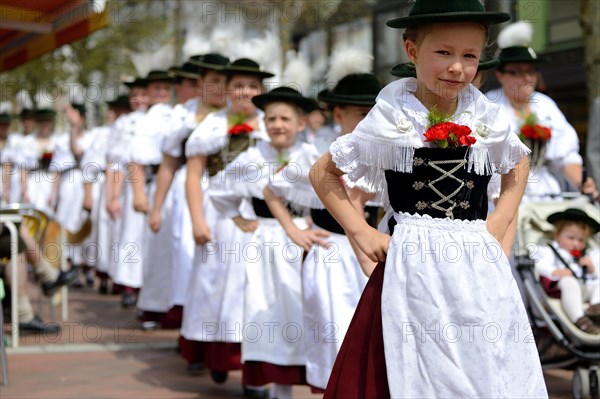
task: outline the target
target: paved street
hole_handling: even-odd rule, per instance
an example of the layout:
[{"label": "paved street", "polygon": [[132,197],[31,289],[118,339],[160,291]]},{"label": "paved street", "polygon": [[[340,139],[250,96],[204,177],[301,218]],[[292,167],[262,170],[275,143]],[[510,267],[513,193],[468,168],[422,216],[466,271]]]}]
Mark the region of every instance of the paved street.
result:
[{"label": "paved street", "polygon": [[[18,398],[206,398],[214,399],[242,398],[240,371],[232,373],[224,385],[215,385],[207,374],[193,377],[186,373],[186,363],[176,352],[177,331],[141,331],[135,319],[135,310],[121,310],[116,296],[100,296],[90,288],[70,289],[70,322],[63,325],[63,332],[58,335],[31,335],[22,337],[20,347],[16,350],[8,350],[9,386],[0,388],[0,395],[3,399]],[[553,370],[546,373],[551,398],[561,399],[571,398],[571,372]],[[294,398],[320,398],[305,387],[294,387]]]}]

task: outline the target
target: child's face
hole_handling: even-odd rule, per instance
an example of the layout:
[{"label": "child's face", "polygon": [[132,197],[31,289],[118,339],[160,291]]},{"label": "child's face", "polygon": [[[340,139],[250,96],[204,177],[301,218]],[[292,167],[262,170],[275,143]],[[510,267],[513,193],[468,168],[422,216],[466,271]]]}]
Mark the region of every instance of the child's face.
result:
[{"label": "child's face", "polygon": [[364,119],[371,109],[371,107],[365,106],[355,106],[350,105],[346,106],[340,107],[335,107],[333,113],[335,121],[340,125],[341,131],[343,134],[352,132],[356,127],[360,121]]},{"label": "child's face", "polygon": [[419,44],[409,40],[405,41],[405,48],[410,59],[416,66],[418,79],[420,83],[425,85],[427,90],[442,99],[455,99],[458,95],[474,78],[476,74],[485,39],[485,33],[482,27],[475,23],[437,23],[425,28]]},{"label": "child's face", "polygon": [[145,109],[148,104],[148,97],[146,88],[137,87],[131,89],[129,99],[130,97],[130,104],[132,109],[135,110],[141,109]]},{"label": "child's face", "polygon": [[538,82],[538,72],[534,65],[530,63],[510,63],[505,66],[503,71],[497,71],[496,76],[502,87],[506,95],[514,102],[524,102],[528,100],[530,95],[534,92]]},{"label": "child's face", "polygon": [[268,104],[265,108],[265,123],[268,134],[271,140],[271,145],[279,151],[293,146],[296,140],[297,134],[306,127],[305,117],[300,115],[294,106],[281,102]]},{"label": "child's face", "polygon": [[251,99],[256,96],[262,94],[263,90],[262,81],[258,77],[251,75],[234,75],[229,81],[227,85],[227,95],[231,103],[231,109],[233,113],[241,113],[247,115],[253,115],[256,111]]},{"label": "child's face", "polygon": [[185,102],[190,99],[196,97],[198,93],[197,81],[194,79],[190,79],[184,78],[180,84],[176,85],[177,99],[181,103]]},{"label": "child's face", "polygon": [[569,251],[576,250],[581,250],[584,248],[589,237],[585,229],[575,224],[568,224],[563,227],[561,231],[556,234],[555,239],[561,248],[565,249]]},{"label": "child's face", "polygon": [[198,79],[198,85],[200,90],[201,100],[203,102],[210,106],[213,106],[219,108],[225,106],[225,94],[226,76],[222,74],[212,71],[208,71],[206,74]]},{"label": "child's face", "polygon": [[147,92],[149,103],[150,104],[168,103],[171,98],[171,84],[165,81],[156,81],[149,83],[147,88]]}]

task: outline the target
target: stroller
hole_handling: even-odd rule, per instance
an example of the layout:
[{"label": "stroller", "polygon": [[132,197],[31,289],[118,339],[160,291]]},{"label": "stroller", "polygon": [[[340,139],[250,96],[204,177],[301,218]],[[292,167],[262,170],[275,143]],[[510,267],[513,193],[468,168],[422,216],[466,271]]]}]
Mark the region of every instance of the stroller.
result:
[{"label": "stroller", "polygon": [[[546,202],[531,202],[523,204],[519,210],[517,241],[515,248],[515,267],[519,277],[518,281],[528,313],[543,368],[562,368],[574,370],[572,389],[574,398],[600,399],[600,334],[588,334],[576,327],[563,310],[560,300],[549,297],[544,290],[535,271],[535,262],[531,256],[539,245],[546,245],[551,239],[550,233],[554,227],[545,220],[550,214],[569,208],[581,209],[594,219],[600,220],[600,210],[588,202],[586,196],[570,200]],[[598,234],[590,240],[589,246],[598,248],[600,239]]]}]

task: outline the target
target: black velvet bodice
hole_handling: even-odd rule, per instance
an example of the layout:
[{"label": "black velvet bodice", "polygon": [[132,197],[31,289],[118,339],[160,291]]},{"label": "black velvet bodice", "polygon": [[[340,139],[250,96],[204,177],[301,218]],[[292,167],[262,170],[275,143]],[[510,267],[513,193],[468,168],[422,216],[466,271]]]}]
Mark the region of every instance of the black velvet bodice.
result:
[{"label": "black velvet bodice", "polygon": [[394,211],[414,214],[429,215],[435,218],[445,218],[469,220],[486,219],[488,208],[487,187],[491,176],[467,172],[467,147],[459,147],[458,149],[422,148],[415,150],[412,173],[397,172],[390,170],[385,171],[390,203]]},{"label": "black velvet bodice", "polygon": [[[252,204],[256,217],[269,218],[274,218],[274,217],[269,208],[265,200],[254,197],[253,196],[251,200]],[[294,209],[288,204],[285,205],[288,210],[289,214],[293,217],[301,217],[302,215],[301,213]]]}]

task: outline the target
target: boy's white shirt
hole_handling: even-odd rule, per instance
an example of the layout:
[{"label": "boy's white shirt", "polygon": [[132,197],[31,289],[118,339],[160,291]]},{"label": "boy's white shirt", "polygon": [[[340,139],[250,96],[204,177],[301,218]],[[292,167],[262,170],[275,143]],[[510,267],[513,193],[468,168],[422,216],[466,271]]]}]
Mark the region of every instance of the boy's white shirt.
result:
[{"label": "boy's white shirt", "polygon": [[[539,275],[554,280],[559,280],[560,277],[551,275],[556,270],[566,269],[565,265],[563,264],[549,247],[545,246],[539,246],[532,256],[536,262],[535,268]],[[556,241],[552,241],[549,245],[553,246],[564,260],[569,264],[569,266],[579,279],[582,275],[582,268],[575,260],[569,251],[560,247]],[[600,276],[599,268],[600,250],[594,248],[587,251],[585,255],[591,259],[595,269],[593,273],[586,274],[587,280],[597,280]]]}]

